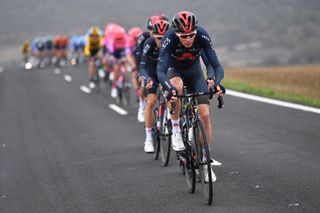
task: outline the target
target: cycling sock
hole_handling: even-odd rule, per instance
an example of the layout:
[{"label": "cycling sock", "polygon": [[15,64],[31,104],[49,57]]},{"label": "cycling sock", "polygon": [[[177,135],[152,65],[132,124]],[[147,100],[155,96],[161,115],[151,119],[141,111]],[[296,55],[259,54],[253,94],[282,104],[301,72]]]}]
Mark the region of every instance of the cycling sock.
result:
[{"label": "cycling sock", "polygon": [[152,141],[152,128],[145,128],[146,132],[146,141]]},{"label": "cycling sock", "polygon": [[179,124],[179,120],[181,119],[176,119],[178,120],[171,120],[172,122],[172,128],[173,126],[172,131],[173,133],[177,133],[181,132]]},{"label": "cycling sock", "polygon": [[144,109],[145,107],[145,100],[143,98],[139,97],[139,108],[140,108]]}]

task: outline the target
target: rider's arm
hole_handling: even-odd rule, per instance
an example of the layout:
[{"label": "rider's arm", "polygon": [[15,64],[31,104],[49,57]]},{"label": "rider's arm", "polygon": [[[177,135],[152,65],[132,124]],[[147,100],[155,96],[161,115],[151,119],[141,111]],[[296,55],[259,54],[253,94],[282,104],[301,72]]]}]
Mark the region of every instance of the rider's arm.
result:
[{"label": "rider's arm", "polygon": [[141,58],[140,65],[140,69],[139,76],[140,76],[145,80],[149,79],[149,74],[148,76],[147,70],[149,66],[150,62],[151,48],[150,43],[151,39],[149,38],[144,44],[142,53]]},{"label": "rider's arm", "polygon": [[162,45],[161,49],[159,51],[159,57],[160,59],[157,65],[157,75],[160,82],[167,90],[169,90],[174,87],[173,86],[167,76],[167,71],[169,67],[169,62],[170,52],[169,52],[171,40],[167,37],[166,37],[161,40]]},{"label": "rider's arm", "polygon": [[208,78],[210,78],[215,79],[215,83],[216,85],[220,85],[222,80],[224,76],[224,70],[218,59],[217,55],[214,49],[210,38],[207,32],[202,28],[200,30],[201,36],[200,36],[204,51],[207,58],[212,67],[213,67],[214,71],[213,70],[209,72],[208,73]]},{"label": "rider's arm", "polygon": [[214,73],[213,67],[212,67],[207,58],[205,53],[203,52],[205,51],[202,51],[201,56],[202,60],[204,63],[206,67],[207,73],[207,78],[209,78],[208,75],[209,77],[209,72],[211,76],[211,73]]},{"label": "rider's arm", "polygon": [[142,54],[143,48],[144,45],[143,45],[146,39],[144,32],[143,34],[138,37],[136,45],[135,52],[136,59],[137,61],[141,61]]}]

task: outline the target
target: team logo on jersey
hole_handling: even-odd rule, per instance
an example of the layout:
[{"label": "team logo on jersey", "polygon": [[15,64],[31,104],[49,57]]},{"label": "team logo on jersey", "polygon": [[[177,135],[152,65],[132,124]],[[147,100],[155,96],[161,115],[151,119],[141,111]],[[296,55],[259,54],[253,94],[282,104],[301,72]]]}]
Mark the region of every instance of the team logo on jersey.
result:
[{"label": "team logo on jersey", "polygon": [[180,57],[179,56],[177,60],[180,61],[185,60],[189,60],[193,61],[197,59],[197,57],[193,55],[191,55],[193,54],[189,52],[187,53],[183,53]]},{"label": "team logo on jersey", "polygon": [[147,44],[144,48],[143,50],[143,54],[146,54],[150,48],[151,47]]},{"label": "team logo on jersey", "polygon": [[167,47],[166,46],[172,41],[168,38],[167,38],[163,41],[162,46],[163,49]]}]

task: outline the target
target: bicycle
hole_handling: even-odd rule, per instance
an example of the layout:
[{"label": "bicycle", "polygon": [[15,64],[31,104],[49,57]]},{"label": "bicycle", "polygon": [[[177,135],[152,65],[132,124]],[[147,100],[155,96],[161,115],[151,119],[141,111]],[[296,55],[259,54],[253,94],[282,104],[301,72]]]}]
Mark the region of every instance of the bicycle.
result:
[{"label": "bicycle", "polygon": [[154,110],[154,125],[153,129],[154,137],[154,149],[155,147],[154,158],[155,160],[158,159],[159,153],[161,158],[164,168],[168,165],[170,157],[171,138],[172,132],[171,120],[167,117],[169,112],[167,108],[166,101],[165,89],[162,87],[160,90],[161,84],[159,84],[158,87],[159,88],[157,94],[157,104]]},{"label": "bicycle", "polygon": [[128,82],[129,77],[129,73],[126,69],[125,63],[127,63],[123,60],[121,60],[119,64],[119,76],[116,84],[117,90],[117,100],[116,98],[117,104],[122,104],[125,106],[129,106],[130,102],[130,92],[131,84],[129,80]]},{"label": "bicycle", "polygon": [[92,81],[93,79],[92,85],[89,85],[90,89],[94,89],[97,93],[100,93],[101,90],[100,85],[100,78],[102,78],[103,77],[101,73],[102,71],[103,73],[103,69],[101,72],[102,66],[101,63],[100,58],[96,57],[94,57],[94,72],[93,77]]},{"label": "bicycle", "polygon": [[[210,100],[213,94],[218,92],[215,90],[207,92],[193,93],[187,94],[185,86],[183,90],[183,95],[176,96],[181,99],[181,112],[180,117],[182,134],[182,138],[185,146],[185,150],[177,152],[183,172],[185,176],[188,189],[190,193],[194,193],[196,186],[196,172],[197,170],[199,180],[198,181],[201,186],[201,190],[204,197],[205,201],[208,205],[212,205],[213,195],[213,185],[211,173],[211,159],[205,131],[202,121],[200,119],[198,111],[198,102],[197,97],[205,95],[210,95]],[[224,104],[222,96],[218,96],[218,101],[219,103],[218,108],[222,108]],[[175,109],[175,103],[173,103],[172,108],[170,113],[173,114]],[[225,88],[221,86],[223,93],[225,93]],[[206,174],[208,178],[206,181]]]}]

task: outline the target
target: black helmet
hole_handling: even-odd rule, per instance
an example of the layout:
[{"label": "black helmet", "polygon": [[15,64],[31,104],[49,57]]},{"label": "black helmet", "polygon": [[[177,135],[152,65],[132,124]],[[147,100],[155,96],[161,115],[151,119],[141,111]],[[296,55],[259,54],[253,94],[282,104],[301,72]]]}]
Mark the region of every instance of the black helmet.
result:
[{"label": "black helmet", "polygon": [[174,16],[172,20],[172,25],[175,31],[179,33],[187,33],[192,31],[197,28],[197,19],[195,15],[191,12],[187,11],[182,11],[180,12],[179,12],[175,15]]},{"label": "black helmet", "polygon": [[155,22],[159,20],[159,16],[155,15],[157,16],[151,16],[147,21],[146,26],[148,30],[152,31],[153,30],[153,26]]},{"label": "black helmet", "polygon": [[169,20],[168,16],[164,14],[160,14],[159,17],[160,20],[170,21]]},{"label": "black helmet", "polygon": [[153,26],[153,33],[156,35],[164,35],[168,29],[170,25],[168,21],[164,20],[158,20]]}]

